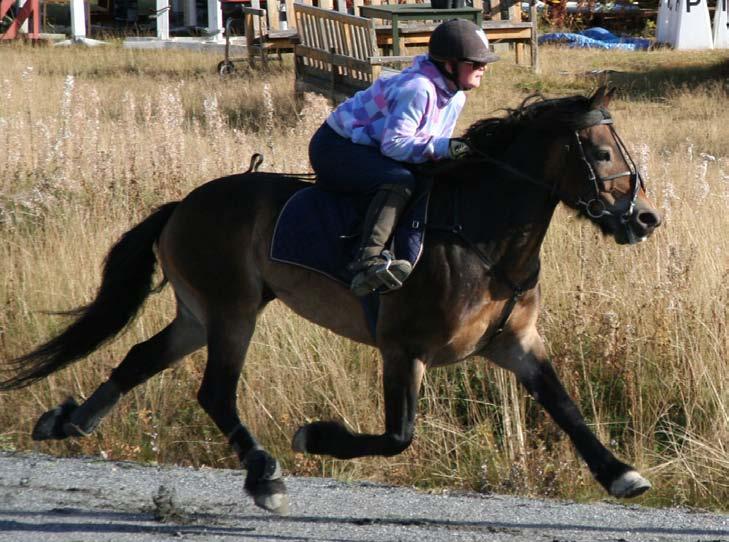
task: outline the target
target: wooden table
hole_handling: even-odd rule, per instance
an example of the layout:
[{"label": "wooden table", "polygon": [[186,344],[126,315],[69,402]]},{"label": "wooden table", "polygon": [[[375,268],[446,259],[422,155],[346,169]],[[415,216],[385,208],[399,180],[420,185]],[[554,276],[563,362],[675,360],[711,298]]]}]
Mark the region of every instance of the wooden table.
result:
[{"label": "wooden table", "polygon": [[469,19],[481,28],[482,22],[482,9],[471,7],[440,9],[433,8],[430,4],[385,4],[381,5],[359,5],[359,16],[389,20],[392,24],[392,56],[400,56],[399,25],[401,21],[434,20],[446,20],[456,18],[462,18]]}]

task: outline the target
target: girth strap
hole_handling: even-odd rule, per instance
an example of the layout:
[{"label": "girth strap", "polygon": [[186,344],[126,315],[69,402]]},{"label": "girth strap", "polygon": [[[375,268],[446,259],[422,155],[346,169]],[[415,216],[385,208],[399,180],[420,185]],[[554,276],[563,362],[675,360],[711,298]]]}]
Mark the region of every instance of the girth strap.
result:
[{"label": "girth strap", "polygon": [[464,231],[463,227],[460,223],[460,212],[457,188],[452,192],[456,195],[453,198],[454,220],[452,225],[439,225],[427,224],[425,229],[433,231],[440,231],[453,234],[460,238],[480,259],[491,276],[505,283],[512,290],[512,294],[503,309],[500,320],[494,333],[490,338],[489,342],[504,331],[512,312],[518,301],[524,293],[534,287],[538,280],[541,266],[539,262],[535,271],[521,284],[514,284],[500,268],[493,268],[495,264],[490,255],[484,252]]}]

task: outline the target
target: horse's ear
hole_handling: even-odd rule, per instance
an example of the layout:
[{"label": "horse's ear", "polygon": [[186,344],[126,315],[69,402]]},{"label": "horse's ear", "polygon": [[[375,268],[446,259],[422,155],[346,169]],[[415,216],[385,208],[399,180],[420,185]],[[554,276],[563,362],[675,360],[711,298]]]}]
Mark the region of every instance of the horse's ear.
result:
[{"label": "horse's ear", "polygon": [[591,108],[594,109],[603,108],[607,108],[616,90],[616,87],[608,88],[605,84],[597,89],[595,93],[591,98]]}]

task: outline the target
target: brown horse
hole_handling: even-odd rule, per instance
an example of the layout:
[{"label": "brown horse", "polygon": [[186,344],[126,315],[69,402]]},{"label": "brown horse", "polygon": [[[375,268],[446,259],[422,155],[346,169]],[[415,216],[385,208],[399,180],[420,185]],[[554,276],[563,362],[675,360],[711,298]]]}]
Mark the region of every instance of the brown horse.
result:
[{"label": "brown horse", "polygon": [[289,503],[278,462],[264,450],[237,417],[236,390],[258,313],[276,297],[301,316],[353,340],[377,347],[382,354],[386,422],[383,434],[359,434],[336,422],[315,422],[302,426],[292,439],[295,451],[345,458],[373,455],[391,456],[407,449],[413,437],[417,400],[424,371],[479,355],[512,372],[569,436],[600,484],[614,497],[633,497],[650,488],[649,482],[605,448],[588,427],[553,370],[536,327],[540,294],[538,286],[540,248],[558,201],[577,210],[620,244],[646,239],[660,223],[660,217],[646,197],[640,175],[614,129],[607,108],[612,93],[601,88],[591,98],[580,96],[549,100],[534,96],[502,118],[487,119],[474,124],[464,135],[476,152],[470,158],[450,164],[434,175],[426,243],[420,263],[402,288],[381,297],[374,338],[359,302],[345,287],[315,272],[269,260],[269,250],[276,217],[289,197],[308,184],[291,176],[251,172],[219,179],[201,186],[180,202],[168,203],[126,233],[108,253],[101,285],[93,302],[77,311],[75,321],[56,337],[15,362],[16,375],[0,384],[0,390],[24,387],[85,356],[116,335],[131,321],[152,289],[152,276],[157,258],[177,298],[177,316],[158,335],[134,346],[108,379],[80,406],[73,399],[43,414],[32,433],[36,440],[87,436],[125,393],[206,344],[209,357],[197,400],[227,438],[248,471],[244,489],[265,509],[285,514]]}]

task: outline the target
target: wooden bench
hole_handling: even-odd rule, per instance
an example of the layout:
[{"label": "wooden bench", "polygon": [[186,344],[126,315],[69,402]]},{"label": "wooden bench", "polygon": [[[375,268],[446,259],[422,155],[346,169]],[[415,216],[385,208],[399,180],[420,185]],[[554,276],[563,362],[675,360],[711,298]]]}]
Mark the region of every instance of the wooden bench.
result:
[{"label": "wooden bench", "polygon": [[398,65],[412,62],[413,56],[380,56],[377,41],[374,20],[346,14],[331,10],[295,3],[293,7],[298,35],[298,42],[294,48],[295,70],[295,93],[300,99],[304,92],[316,92],[326,96],[335,103],[342,101],[358,91],[366,88],[386,70],[394,73],[396,70],[386,68],[390,64]]}]

